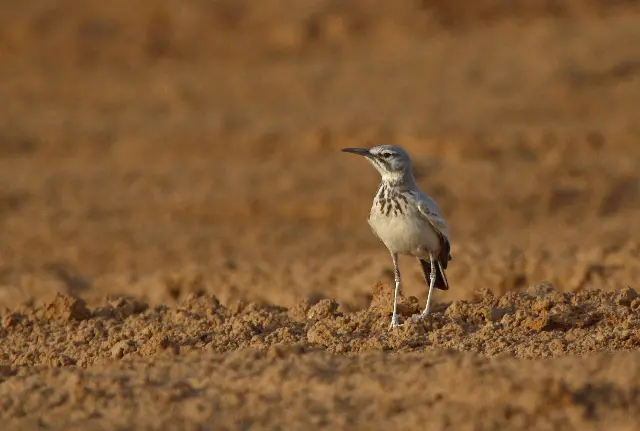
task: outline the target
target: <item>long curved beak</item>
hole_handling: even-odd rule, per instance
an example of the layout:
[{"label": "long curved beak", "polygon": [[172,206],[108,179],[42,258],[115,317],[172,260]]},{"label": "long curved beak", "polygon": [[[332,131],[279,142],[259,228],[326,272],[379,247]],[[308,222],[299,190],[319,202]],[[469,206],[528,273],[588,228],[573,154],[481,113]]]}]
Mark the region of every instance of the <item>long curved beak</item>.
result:
[{"label": "long curved beak", "polygon": [[345,148],[341,151],[351,153],[364,156],[368,156],[371,155],[369,149],[363,148]]}]

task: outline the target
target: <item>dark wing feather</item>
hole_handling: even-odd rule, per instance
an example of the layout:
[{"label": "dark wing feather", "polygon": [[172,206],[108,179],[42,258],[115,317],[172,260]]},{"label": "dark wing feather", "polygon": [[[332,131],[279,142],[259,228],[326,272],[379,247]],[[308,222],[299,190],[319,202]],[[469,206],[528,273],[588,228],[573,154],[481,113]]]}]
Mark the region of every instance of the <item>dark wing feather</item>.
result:
[{"label": "dark wing feather", "polygon": [[[445,270],[447,269],[448,263],[452,258],[450,252],[450,243],[449,239],[448,228],[444,220],[440,214],[439,206],[433,200],[424,194],[420,193],[418,204],[419,211],[422,215],[430,224],[439,237],[440,243],[440,250],[438,256],[435,256],[436,260],[436,278],[435,287],[444,290],[448,290],[448,281],[446,277]],[[420,261],[426,281],[429,282],[431,269],[430,262],[426,260],[420,259]]]},{"label": "dark wing feather", "polygon": [[[449,288],[448,282],[443,266],[438,262],[436,265],[436,277],[434,287],[441,290],[448,290]],[[419,259],[421,265],[426,283],[429,284],[430,280],[431,266],[429,260]]]}]

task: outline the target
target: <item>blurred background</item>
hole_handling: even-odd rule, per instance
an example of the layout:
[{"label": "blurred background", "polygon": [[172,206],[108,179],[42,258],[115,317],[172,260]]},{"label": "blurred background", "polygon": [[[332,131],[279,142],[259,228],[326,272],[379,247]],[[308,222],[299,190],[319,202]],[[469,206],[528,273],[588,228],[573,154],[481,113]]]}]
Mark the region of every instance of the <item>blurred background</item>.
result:
[{"label": "blurred background", "polygon": [[[0,0],[0,308],[50,300],[57,291],[81,296],[93,303],[109,295],[128,294],[156,304],[169,304],[193,291],[215,294],[224,302],[264,300],[288,307],[303,298],[335,298],[345,310],[366,307],[377,280],[390,281],[391,263],[384,246],[371,234],[366,220],[379,175],[364,161],[338,152],[344,146],[403,145],[414,157],[419,185],[439,202],[452,230],[451,291],[436,293],[437,302],[470,297],[481,287],[501,293],[547,280],[567,291],[640,285],[640,1],[426,0],[289,0],[149,0],[144,2],[83,0]],[[426,300],[426,289],[414,260],[401,258],[406,293]]]}]

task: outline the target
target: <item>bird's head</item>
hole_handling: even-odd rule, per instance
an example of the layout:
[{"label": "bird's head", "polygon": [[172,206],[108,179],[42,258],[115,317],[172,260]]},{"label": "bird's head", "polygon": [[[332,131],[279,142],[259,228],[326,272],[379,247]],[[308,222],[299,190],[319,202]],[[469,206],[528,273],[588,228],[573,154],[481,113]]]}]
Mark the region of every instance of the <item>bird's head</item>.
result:
[{"label": "bird's head", "polygon": [[378,171],[381,175],[383,180],[400,181],[413,177],[411,160],[407,152],[400,147],[391,145],[380,145],[370,149],[362,148],[346,148],[341,151],[357,154],[364,156]]}]

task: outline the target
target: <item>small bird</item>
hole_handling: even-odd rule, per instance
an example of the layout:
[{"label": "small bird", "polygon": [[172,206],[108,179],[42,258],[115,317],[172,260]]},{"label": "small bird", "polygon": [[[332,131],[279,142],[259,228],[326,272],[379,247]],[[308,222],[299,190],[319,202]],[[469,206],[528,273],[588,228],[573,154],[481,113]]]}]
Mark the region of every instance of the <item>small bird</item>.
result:
[{"label": "small bird", "polygon": [[377,170],[382,177],[370,211],[368,222],[373,232],[384,244],[390,252],[394,267],[395,287],[393,313],[390,328],[399,326],[397,311],[397,302],[401,284],[401,279],[398,262],[398,255],[407,255],[416,257],[421,265],[425,281],[429,286],[429,293],[424,311],[416,319],[424,319],[429,313],[431,298],[434,287],[443,290],[448,290],[449,286],[445,272],[451,259],[449,233],[448,227],[436,202],[420,190],[413,174],[411,159],[406,151],[398,146],[382,145],[370,149],[362,148],[345,148],[341,151],[364,156]]}]

